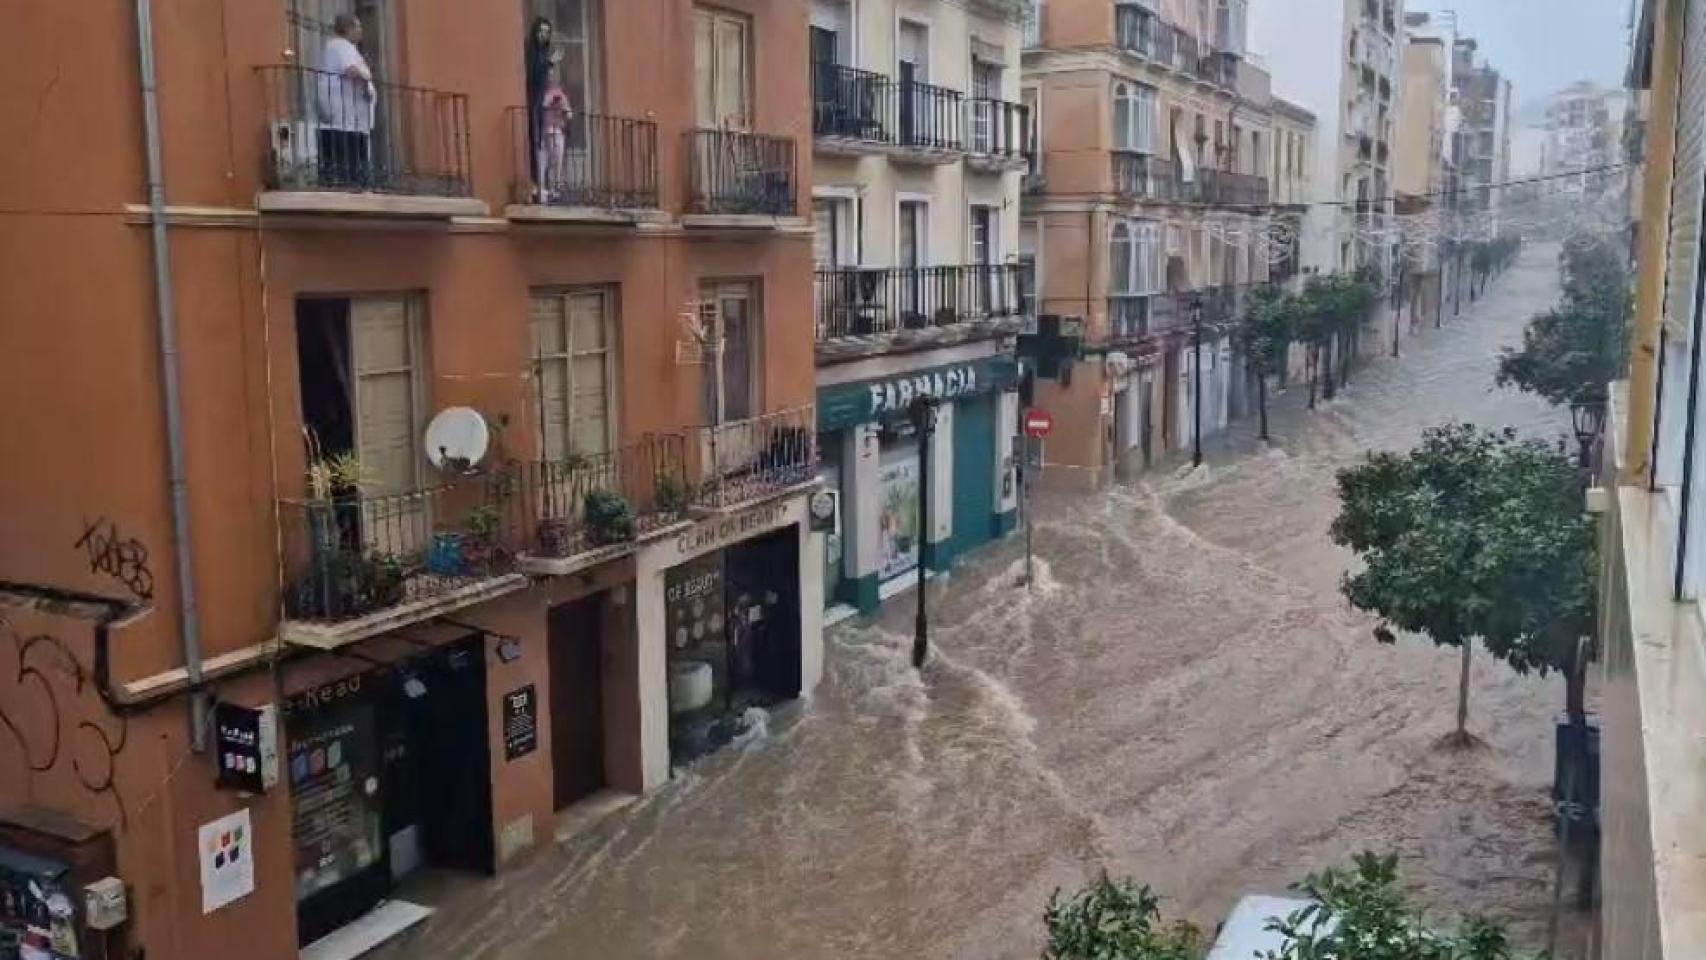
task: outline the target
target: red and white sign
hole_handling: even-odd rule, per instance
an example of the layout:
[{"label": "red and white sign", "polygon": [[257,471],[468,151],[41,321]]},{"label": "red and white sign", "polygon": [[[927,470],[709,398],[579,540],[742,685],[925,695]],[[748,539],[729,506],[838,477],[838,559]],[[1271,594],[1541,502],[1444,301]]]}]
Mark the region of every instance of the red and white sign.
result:
[{"label": "red and white sign", "polygon": [[1024,430],[1027,435],[1036,438],[1046,437],[1052,430],[1054,423],[1052,416],[1045,410],[1033,408],[1026,411],[1023,420]]}]

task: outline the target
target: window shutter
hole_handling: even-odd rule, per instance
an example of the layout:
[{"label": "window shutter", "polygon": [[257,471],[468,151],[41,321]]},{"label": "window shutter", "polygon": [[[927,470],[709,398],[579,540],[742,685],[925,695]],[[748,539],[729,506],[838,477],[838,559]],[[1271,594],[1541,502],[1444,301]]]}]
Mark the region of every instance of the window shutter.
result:
[{"label": "window shutter", "polygon": [[715,59],[713,38],[714,26],[713,16],[709,11],[694,9],[694,22],[695,85],[697,125],[703,128],[714,128],[720,125],[717,115],[714,74]]},{"label": "window shutter", "polygon": [[572,363],[570,409],[571,420],[570,433],[574,450],[586,454],[600,454],[610,451],[611,433],[608,325],[604,294],[594,292],[569,294],[567,298]]},{"label": "window shutter", "polygon": [[1701,206],[1706,175],[1706,1],[1690,0],[1686,14],[1686,33],[1683,46],[1684,70],[1681,89],[1669,233],[1669,256],[1665,318],[1669,340],[1674,344],[1685,344],[1690,340],[1700,251],[1699,237]]},{"label": "window shutter", "polygon": [[717,16],[715,22],[715,95],[719,126],[725,125],[732,128],[745,129],[750,125],[750,112],[748,102],[749,78],[747,25],[744,20],[730,16]]},{"label": "window shutter", "polygon": [[560,461],[567,455],[569,396],[567,327],[565,313],[565,298],[560,295],[552,294],[532,297],[530,310],[533,356],[539,367],[540,449],[543,460]]},{"label": "window shutter", "polygon": [[371,481],[366,489],[375,494],[397,493],[413,489],[417,485],[415,363],[407,301],[400,299],[355,299],[350,301],[350,320],[357,387],[357,451]]}]

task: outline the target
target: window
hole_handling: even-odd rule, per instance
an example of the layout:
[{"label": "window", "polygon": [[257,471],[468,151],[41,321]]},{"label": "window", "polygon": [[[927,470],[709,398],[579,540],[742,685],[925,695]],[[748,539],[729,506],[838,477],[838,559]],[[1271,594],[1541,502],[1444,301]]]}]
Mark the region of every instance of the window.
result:
[{"label": "window", "polygon": [[1114,86],[1114,145],[1116,149],[1152,154],[1156,152],[1157,126],[1157,101],[1153,89],[1119,80]]},{"label": "window", "polygon": [[[553,26],[552,48],[560,56],[553,72],[568,97],[576,121],[584,112],[596,109],[595,56],[590,8],[594,0],[526,0],[531,20],[544,19]],[[584,121],[577,123],[571,120],[570,135],[574,136],[584,129]]]},{"label": "window", "polygon": [[996,105],[990,101],[999,99],[1001,95],[1001,69],[999,65],[974,57],[971,65],[972,87],[972,120],[973,152],[990,153],[994,149],[997,124],[1006,122],[1004,118],[997,115]]},{"label": "window", "polygon": [[303,67],[320,70],[326,44],[334,36],[333,23],[338,14],[352,13],[362,21],[364,36],[360,48],[378,79],[397,75],[392,38],[395,32],[392,3],[388,0],[288,0],[286,15],[289,41]]},{"label": "window", "polygon": [[751,21],[747,16],[696,6],[694,13],[697,123],[704,128],[748,129],[751,125],[752,56]]},{"label": "window", "polygon": [[900,20],[897,33],[897,75],[903,84],[910,81],[929,82],[930,76],[928,29],[924,24],[907,20]]},{"label": "window", "polygon": [[1042,122],[1040,106],[1040,88],[1032,86],[1028,86],[1021,89],[1021,101],[1027,112],[1028,136],[1027,148],[1030,152],[1030,168],[1028,172],[1029,176],[1038,176],[1042,173],[1043,161]]},{"label": "window", "polygon": [[531,301],[530,324],[533,361],[538,371],[540,427],[539,449],[546,460],[562,460],[572,454],[593,455],[607,453],[614,446],[615,420],[613,413],[614,361],[611,296],[606,290],[581,290],[535,293]]},{"label": "window", "polygon": [[813,202],[814,246],[814,262],[819,269],[856,265],[859,260],[857,245],[857,219],[854,200],[846,197],[816,197]]},{"label": "window", "polygon": [[1039,253],[1040,241],[1040,227],[1036,221],[1025,221],[1020,224],[1018,257],[1021,270],[1021,299],[1024,316],[1035,316],[1037,312],[1041,278]]},{"label": "window", "polygon": [[723,345],[719,355],[720,371],[710,369],[705,386],[705,415],[707,423],[723,423],[752,418],[761,404],[759,374],[763,367],[759,360],[761,322],[758,284],[754,281],[707,281],[701,288],[701,300],[716,326],[720,327]]},{"label": "window", "polygon": [[927,203],[921,200],[903,200],[898,205],[897,232],[897,250],[896,267],[918,267],[928,264]]},{"label": "window", "polygon": [[1110,292],[1116,295],[1153,295],[1161,292],[1161,225],[1153,221],[1119,219],[1114,221],[1110,245]]},{"label": "window", "polygon": [[995,248],[997,242],[996,233],[996,211],[994,207],[983,205],[973,205],[970,209],[970,255],[972,264],[985,265],[995,263],[998,259]]}]

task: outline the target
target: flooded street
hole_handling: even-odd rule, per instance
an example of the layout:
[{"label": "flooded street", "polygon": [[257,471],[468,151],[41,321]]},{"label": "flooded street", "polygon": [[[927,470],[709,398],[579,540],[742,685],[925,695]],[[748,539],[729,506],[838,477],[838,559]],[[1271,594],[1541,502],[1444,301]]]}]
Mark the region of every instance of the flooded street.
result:
[{"label": "flooded street", "polygon": [[1165,471],[1095,496],[1038,496],[1039,585],[1033,595],[1013,586],[1024,544],[1019,536],[980,552],[932,591],[934,657],[921,676],[909,668],[912,599],[892,600],[877,623],[837,626],[828,636],[826,678],[813,700],[778,715],[754,738],[679,774],[668,787],[499,878],[461,888],[426,927],[396,944],[389,956],[464,958],[1035,958],[1041,945],[1041,908],[1054,887],[1076,885],[1103,868],[1152,884],[1178,912],[1210,928],[1242,892],[1274,891],[1361,848],[1395,850],[1441,912],[1476,908],[1508,922],[1531,944],[1544,936],[1554,855],[1548,822],[1552,716],[1563,704],[1562,680],[1520,676],[1486,659],[1474,665],[1470,726],[1486,746],[1465,754],[1436,745],[1453,724],[1458,654],[1412,638],[1390,648],[1373,642],[1369,619],[1348,609],[1336,589],[1349,558],[1325,534],[1336,507],[1332,474],[1371,447],[1408,448],[1424,427],[1455,417],[1552,437],[1568,429],[1568,415],[1491,384],[1497,346],[1518,342],[1523,322],[1556,298],[1555,246],[1535,246],[1460,317],[1403,342],[1404,358],[1366,363],[1342,398],[1308,414],[1296,388],[1276,400],[1272,448],[1256,444],[1252,418],[1211,451],[1209,469],[1177,477]]}]

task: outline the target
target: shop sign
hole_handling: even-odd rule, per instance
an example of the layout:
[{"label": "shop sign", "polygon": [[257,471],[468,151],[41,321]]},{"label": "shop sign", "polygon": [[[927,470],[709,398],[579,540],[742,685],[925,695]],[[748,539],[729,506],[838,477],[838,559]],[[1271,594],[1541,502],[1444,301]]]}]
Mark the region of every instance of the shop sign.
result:
[{"label": "shop sign", "polygon": [[742,540],[779,524],[789,507],[786,501],[774,501],[736,515],[705,521],[679,535],[675,541],[679,556],[686,557]]},{"label": "shop sign", "polygon": [[725,627],[724,567],[722,554],[713,554],[672,568],[665,575],[665,627],[672,654],[688,650],[708,641],[720,641]]},{"label": "shop sign", "polygon": [[978,360],[883,378],[825,387],[818,391],[818,426],[820,430],[834,430],[858,424],[903,417],[913,400],[921,396],[950,400],[982,394],[1006,387],[1017,380],[1017,365],[1011,357],[990,357]]},{"label": "shop sign", "polygon": [[255,708],[220,701],[214,710],[217,772],[216,784],[219,788],[259,795],[274,786],[277,779],[277,710],[271,705]]},{"label": "shop sign", "polygon": [[201,885],[204,915],[251,894],[255,888],[254,843],[249,809],[242,809],[200,826],[198,833]]},{"label": "shop sign", "polygon": [[537,698],[535,685],[530,684],[503,695],[502,726],[506,761],[513,761],[533,753],[538,747]]}]

